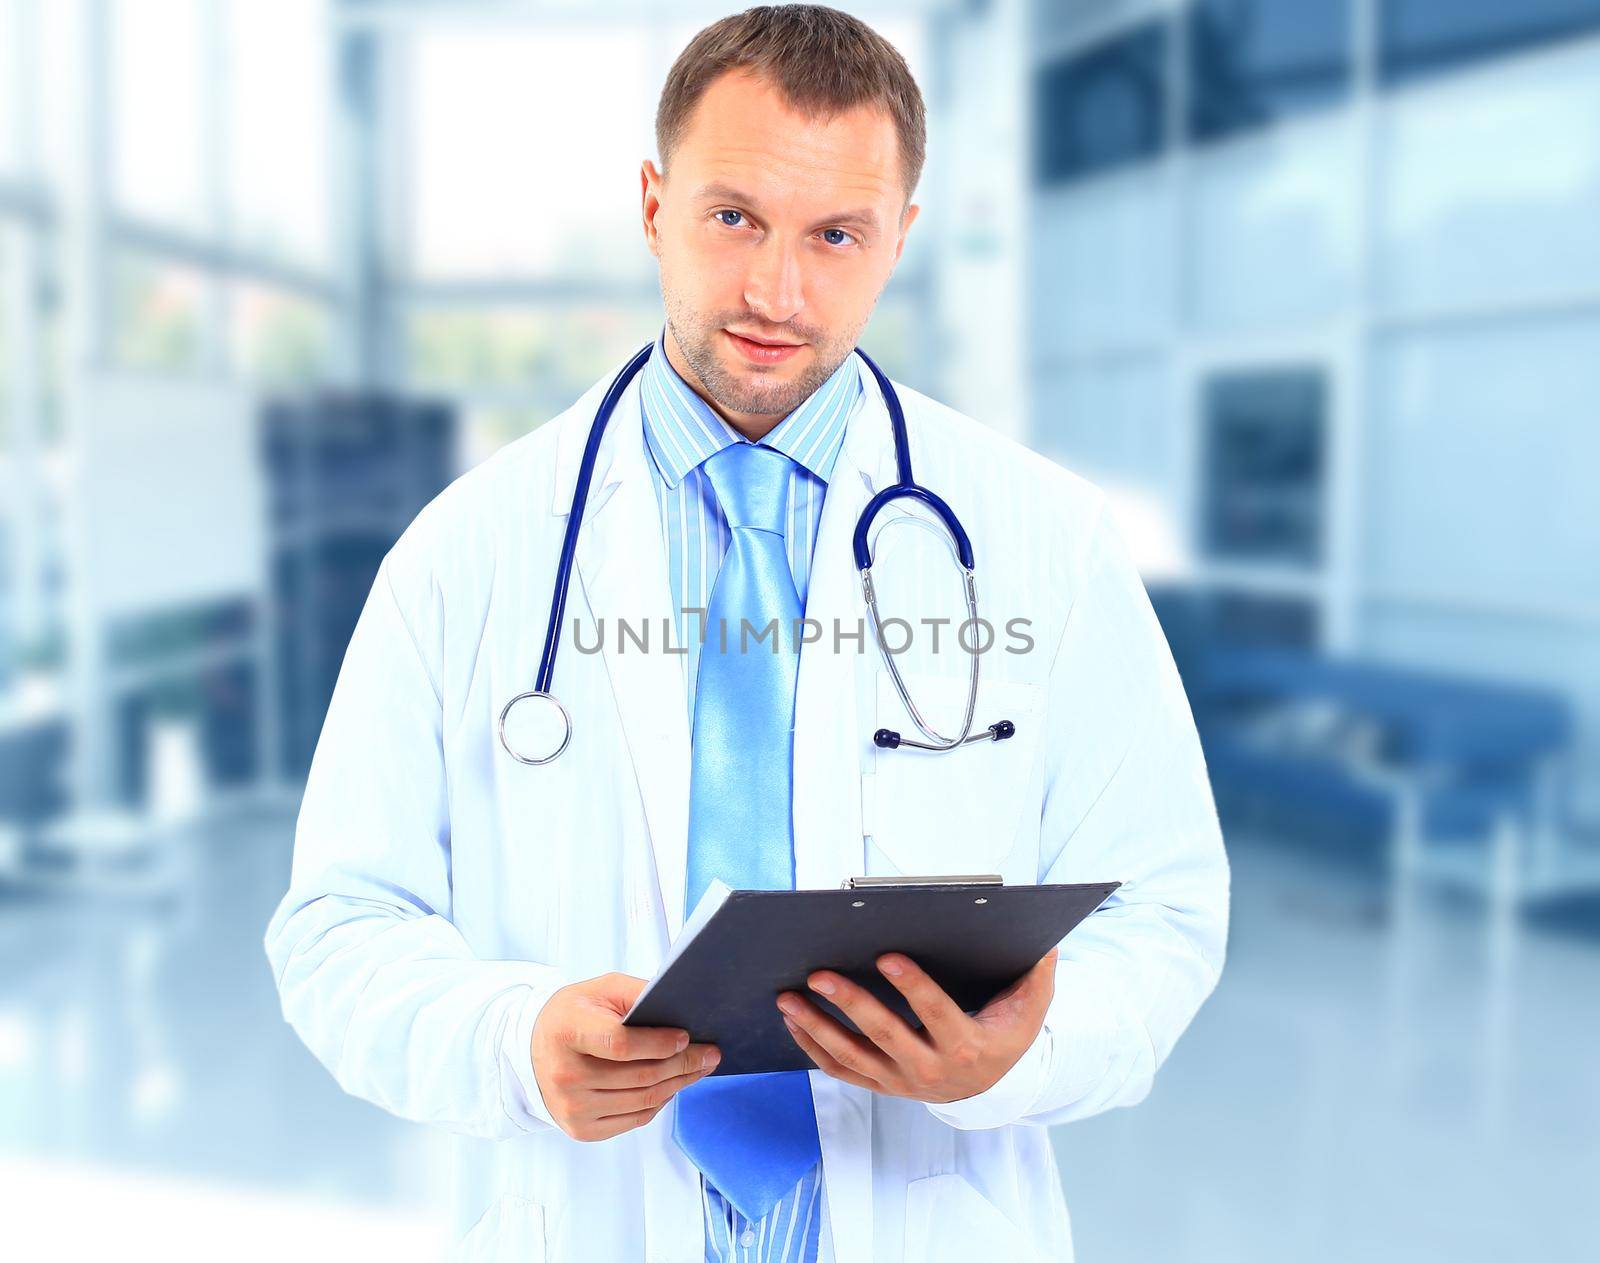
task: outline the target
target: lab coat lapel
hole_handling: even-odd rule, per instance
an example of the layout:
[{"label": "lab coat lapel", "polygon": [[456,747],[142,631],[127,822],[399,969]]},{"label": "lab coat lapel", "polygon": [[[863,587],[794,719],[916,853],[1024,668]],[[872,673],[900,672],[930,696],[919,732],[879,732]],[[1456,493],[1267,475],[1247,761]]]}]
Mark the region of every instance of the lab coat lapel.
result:
[{"label": "lab coat lapel", "polygon": [[[603,630],[603,654],[642,801],[669,937],[676,935],[682,926],[689,808],[690,748],[682,654],[665,652],[666,637],[675,636],[670,585],[656,496],[644,446],[637,375],[620,398],[597,457],[588,503],[575,554],[576,567],[596,628],[586,630],[586,639]],[[557,463],[556,512],[565,512],[594,412],[610,376],[575,409],[564,428]],[[619,633],[623,625],[649,638],[647,650]]]},{"label": "lab coat lapel", "polygon": [[866,611],[850,543],[859,514],[874,491],[893,479],[893,452],[887,413],[875,382],[869,378],[865,398],[849,424],[828,484],[813,558],[805,616],[821,629],[819,638],[802,648],[798,674],[794,744],[794,824],[797,888],[837,888],[845,878],[862,874],[863,857],[860,779],[867,735],[857,711],[858,671],[871,669],[871,644],[844,638],[835,652],[835,629],[849,636],[865,625]]},{"label": "lab coat lapel", "polygon": [[[869,639],[858,653],[855,641],[844,640],[834,652],[834,628],[852,634],[866,614],[850,542],[860,512],[874,491],[893,481],[893,452],[888,415],[875,381],[868,376],[866,396],[850,424],[828,485],[813,560],[805,616],[821,626],[821,638],[802,648],[798,675],[794,748],[794,827],[797,888],[838,888],[846,878],[865,873],[861,804],[862,761],[869,749],[865,720],[857,705],[860,682],[876,674],[876,652]],[[813,1070],[810,1076],[818,1123],[836,1263],[872,1263],[873,1184],[870,1093]]]}]

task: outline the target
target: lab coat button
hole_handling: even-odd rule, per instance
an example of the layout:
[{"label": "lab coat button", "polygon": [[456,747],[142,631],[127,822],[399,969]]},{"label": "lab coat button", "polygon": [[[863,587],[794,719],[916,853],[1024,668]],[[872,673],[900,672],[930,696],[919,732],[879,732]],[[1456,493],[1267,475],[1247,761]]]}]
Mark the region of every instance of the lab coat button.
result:
[{"label": "lab coat button", "polygon": [[752,1229],[747,1228],[740,1237],[740,1244],[747,1249],[755,1243],[755,1235]]}]

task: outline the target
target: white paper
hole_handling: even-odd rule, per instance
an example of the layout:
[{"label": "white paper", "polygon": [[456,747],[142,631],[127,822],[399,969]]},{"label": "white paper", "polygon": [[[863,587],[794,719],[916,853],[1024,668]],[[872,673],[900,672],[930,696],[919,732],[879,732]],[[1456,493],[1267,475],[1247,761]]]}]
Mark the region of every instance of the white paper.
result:
[{"label": "white paper", "polygon": [[714,915],[732,892],[731,888],[719,879],[713,878],[708,884],[706,890],[685,922],[680,933],[671,946],[661,965],[629,1009],[629,1015],[645,1000],[661,977],[665,974]]}]

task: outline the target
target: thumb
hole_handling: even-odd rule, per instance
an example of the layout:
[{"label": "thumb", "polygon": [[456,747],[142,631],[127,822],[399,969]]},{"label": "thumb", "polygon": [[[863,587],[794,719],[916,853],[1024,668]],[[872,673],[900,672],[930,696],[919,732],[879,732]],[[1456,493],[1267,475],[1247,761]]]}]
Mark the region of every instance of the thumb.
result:
[{"label": "thumb", "polygon": [[1055,967],[1059,957],[1059,948],[1053,948],[1018,980],[999,994],[975,1016],[975,1020],[996,1025],[1008,1025],[1036,1011],[1041,1014],[1054,994]]},{"label": "thumb", "polygon": [[1026,1007],[1036,1002],[1041,1009],[1053,997],[1057,963],[1059,958],[1059,947],[1052,947],[1023,978],[1011,998]]},{"label": "thumb", "polygon": [[634,1002],[647,984],[647,980],[622,973],[610,973],[594,979],[590,993],[590,998],[623,1014]]}]

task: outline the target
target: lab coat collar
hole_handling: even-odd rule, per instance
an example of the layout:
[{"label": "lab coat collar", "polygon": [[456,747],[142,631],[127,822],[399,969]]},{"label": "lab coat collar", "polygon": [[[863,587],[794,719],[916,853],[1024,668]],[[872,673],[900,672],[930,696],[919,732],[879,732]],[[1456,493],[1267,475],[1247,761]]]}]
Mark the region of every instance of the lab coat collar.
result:
[{"label": "lab coat collar", "polygon": [[[557,447],[551,505],[552,515],[568,516],[585,446],[602,399],[623,365],[617,364],[595,383],[568,410],[548,423],[557,430]],[[596,514],[622,475],[623,467],[617,464],[620,431],[629,428],[621,423],[630,416],[639,421],[638,400],[640,382],[637,374],[620,398],[597,455],[584,515],[586,522]],[[635,425],[639,431],[640,453],[642,457],[642,425]]]}]

